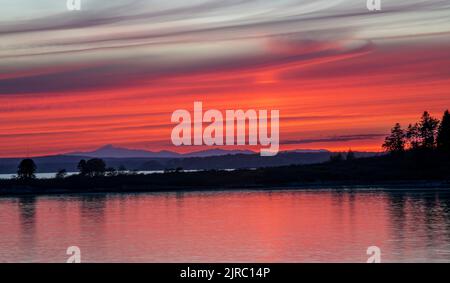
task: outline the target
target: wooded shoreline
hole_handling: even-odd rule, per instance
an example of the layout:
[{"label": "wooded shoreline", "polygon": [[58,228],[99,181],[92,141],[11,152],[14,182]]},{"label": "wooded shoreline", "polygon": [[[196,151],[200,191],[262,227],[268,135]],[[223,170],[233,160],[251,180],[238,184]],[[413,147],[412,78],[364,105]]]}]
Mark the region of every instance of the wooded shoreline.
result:
[{"label": "wooded shoreline", "polygon": [[169,192],[184,191],[273,190],[319,188],[357,188],[365,187],[416,188],[450,188],[450,157],[439,152],[429,151],[421,153],[406,153],[401,156],[384,156],[346,160],[338,160],[317,164],[262,168],[251,170],[244,169],[233,171],[225,171],[213,170],[194,172],[169,172],[161,174],[130,174],[111,176],[96,176],[92,177],[79,175],[69,176],[64,178],[23,180],[19,179],[0,180],[0,196],[58,194],[109,193]]}]

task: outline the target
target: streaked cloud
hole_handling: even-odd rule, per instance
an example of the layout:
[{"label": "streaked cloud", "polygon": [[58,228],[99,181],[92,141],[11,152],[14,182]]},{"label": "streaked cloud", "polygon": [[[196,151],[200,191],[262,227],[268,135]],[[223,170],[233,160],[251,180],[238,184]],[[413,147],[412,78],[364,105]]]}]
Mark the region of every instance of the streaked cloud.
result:
[{"label": "streaked cloud", "polygon": [[379,139],[385,136],[384,132],[381,134],[372,134],[350,135],[337,136],[329,137],[313,139],[289,140],[283,141],[280,144],[287,145],[291,144],[296,145],[304,144],[325,143],[346,142],[351,141],[368,140],[375,139]]},{"label": "streaked cloud", "polygon": [[65,150],[91,149],[104,143],[135,144],[169,139],[171,112],[179,108],[189,108],[195,100],[201,100],[211,108],[276,108],[281,110],[283,139],[318,146],[323,143],[337,149],[348,147],[367,149],[379,148],[378,140],[370,134],[387,132],[391,124],[397,121],[407,123],[425,109],[438,113],[450,105],[450,2],[442,0],[382,1],[383,12],[369,12],[363,0],[189,0],[153,1],[128,0],[116,1],[82,0],[82,11],[69,12],[63,0],[18,1],[1,1],[0,20],[0,144],[4,156],[19,155],[25,147],[35,149],[35,154],[55,153]]}]

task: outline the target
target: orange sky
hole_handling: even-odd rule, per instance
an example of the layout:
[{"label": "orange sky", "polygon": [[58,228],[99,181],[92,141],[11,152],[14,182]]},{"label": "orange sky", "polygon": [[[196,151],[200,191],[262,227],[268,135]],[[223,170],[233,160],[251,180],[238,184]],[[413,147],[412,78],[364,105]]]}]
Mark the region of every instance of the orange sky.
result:
[{"label": "orange sky", "polygon": [[[65,29],[42,28],[38,37],[37,31],[22,31],[6,32],[0,23],[0,41],[7,42],[0,49],[0,157],[32,156],[91,150],[107,144],[155,151],[164,149],[182,152],[204,149],[197,147],[175,147],[171,145],[170,134],[175,125],[170,122],[172,112],[178,109],[193,110],[193,101],[203,101],[203,109],[276,109],[280,110],[280,134],[281,150],[304,148],[337,150],[380,151],[383,138],[395,122],[401,122],[404,126],[417,120],[425,109],[439,118],[444,110],[450,107],[450,42],[449,31],[437,32],[431,24],[429,30],[403,31],[393,35],[387,32],[381,37],[375,35],[384,29],[349,29],[356,26],[354,18],[336,20],[336,31],[329,20],[311,22],[318,35],[306,32],[299,23],[290,23],[283,27],[274,26],[270,32],[261,26],[223,27],[220,37],[193,29],[181,35],[161,36],[149,35],[140,37],[125,28],[130,28],[127,20],[116,25],[73,27],[71,36],[60,35]],[[94,40],[99,28],[106,30],[100,36],[112,38]],[[273,32],[288,27],[288,33]],[[398,19],[408,18],[401,13]]]}]

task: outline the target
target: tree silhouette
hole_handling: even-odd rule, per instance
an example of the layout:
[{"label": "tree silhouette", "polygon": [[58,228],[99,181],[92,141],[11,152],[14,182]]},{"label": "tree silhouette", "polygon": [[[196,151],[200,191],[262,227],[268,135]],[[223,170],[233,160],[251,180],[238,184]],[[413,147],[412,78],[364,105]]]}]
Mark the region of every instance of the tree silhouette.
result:
[{"label": "tree silhouette", "polygon": [[412,125],[410,124],[406,132],[406,136],[409,148],[414,150],[419,149],[432,149],[436,147],[436,142],[439,123],[439,120],[434,118],[426,111],[425,111],[422,116],[420,121]]},{"label": "tree silhouette", "polygon": [[37,168],[33,160],[31,159],[25,159],[21,161],[18,167],[18,172],[17,172],[19,180],[20,179],[34,179],[35,177],[35,173]]},{"label": "tree silhouette", "polygon": [[357,157],[355,157],[355,154],[350,148],[348,152],[347,151],[346,160],[349,161],[353,160]]},{"label": "tree silhouette", "polygon": [[420,136],[418,123],[413,124],[415,125],[409,124],[407,131],[406,129],[406,137],[409,149],[417,149],[421,147],[421,138]]},{"label": "tree silhouette", "polygon": [[77,168],[82,176],[86,176],[88,173],[86,161],[83,159],[78,163]]},{"label": "tree silhouette", "polygon": [[449,110],[446,110],[442,119],[441,123],[439,127],[437,138],[437,147],[441,150],[448,152],[450,152],[450,115]]},{"label": "tree silhouette", "polygon": [[62,179],[66,177],[67,176],[67,172],[66,169],[60,169],[57,173],[55,177],[55,178],[60,179]]},{"label": "tree silhouette", "polygon": [[430,114],[426,111],[425,111],[422,116],[421,120],[418,125],[418,130],[420,135],[421,141],[421,147],[423,148],[430,149],[434,148],[436,144],[436,140],[437,132],[439,124],[439,120],[436,119],[430,116]]},{"label": "tree silhouette", "polygon": [[[391,134],[385,138],[385,140],[382,146],[385,150],[391,153],[400,153],[404,151],[405,149],[406,140],[406,136],[405,132],[401,127],[400,123],[396,123],[394,127],[391,130]],[[410,124],[410,128],[412,127]]]},{"label": "tree silhouette", "polygon": [[82,160],[81,159],[77,167],[80,172],[80,175],[85,176],[93,177],[96,176],[102,176],[104,175],[106,170],[106,166],[105,162],[101,159],[97,158],[92,158],[94,159],[89,159],[88,161]]},{"label": "tree silhouette", "polygon": [[96,158],[92,159],[91,159],[86,162],[87,172],[88,175],[92,177],[95,176],[103,176],[106,170],[106,166],[105,162],[102,159]]}]

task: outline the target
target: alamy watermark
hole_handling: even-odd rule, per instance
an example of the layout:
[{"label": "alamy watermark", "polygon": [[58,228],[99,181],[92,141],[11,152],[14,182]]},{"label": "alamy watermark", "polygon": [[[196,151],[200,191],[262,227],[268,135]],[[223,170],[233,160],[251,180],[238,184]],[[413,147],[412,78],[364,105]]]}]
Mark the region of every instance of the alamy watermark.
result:
[{"label": "alamy watermark", "polygon": [[[280,110],[270,110],[270,136],[269,132],[268,110],[261,110],[257,111],[253,109],[247,110],[226,110],[224,116],[220,110],[212,109],[203,113],[203,106],[202,102],[194,102],[194,112],[192,117],[190,111],[182,109],[174,111],[171,118],[172,123],[178,123],[172,131],[171,137],[172,143],[176,146],[189,146],[193,145],[200,146],[204,145],[209,146],[232,146],[236,145],[241,146],[246,145],[255,146],[259,143],[263,148],[260,149],[261,156],[274,156],[278,154],[279,148],[279,120]],[[203,123],[210,123],[207,127],[203,129]],[[248,123],[248,130],[246,126]]]},{"label": "alamy watermark", "polygon": [[[69,11],[80,11],[81,9],[81,4],[82,0],[67,0],[66,2],[66,6]],[[366,2],[366,6],[369,11],[381,11],[381,0],[367,0]]]},{"label": "alamy watermark", "polygon": [[67,9],[70,11],[80,11],[81,9],[81,0],[67,0],[66,5]]},{"label": "alamy watermark", "polygon": [[381,0],[367,0],[366,5],[368,10],[371,11],[381,11]]},{"label": "alamy watermark", "polygon": [[381,250],[379,247],[375,246],[370,246],[367,250],[367,255],[370,256],[367,260],[367,263],[381,263]]},{"label": "alamy watermark", "polygon": [[67,260],[66,263],[81,263],[81,251],[79,247],[77,246],[71,246],[67,248],[66,253],[66,254],[70,256]]},{"label": "alamy watermark", "polygon": [[[67,248],[66,253],[66,254],[70,256],[66,261],[66,263],[81,263],[81,251],[79,247],[77,246],[71,246]],[[381,263],[381,250],[379,247],[375,246],[370,246],[369,248],[368,246],[366,253],[369,257],[366,262],[369,263]]]}]

